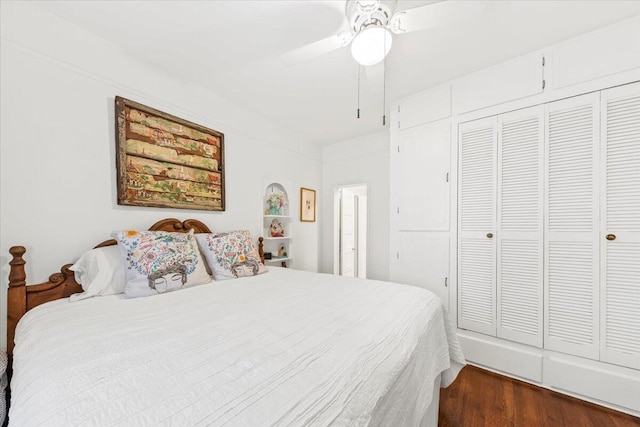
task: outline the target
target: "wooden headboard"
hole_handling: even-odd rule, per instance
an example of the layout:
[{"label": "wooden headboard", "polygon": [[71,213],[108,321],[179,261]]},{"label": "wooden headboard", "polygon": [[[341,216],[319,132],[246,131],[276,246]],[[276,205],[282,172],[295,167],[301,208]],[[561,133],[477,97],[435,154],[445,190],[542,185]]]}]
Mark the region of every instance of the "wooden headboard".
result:
[{"label": "wooden headboard", "polygon": [[[22,258],[26,251],[24,246],[12,246],[9,251],[11,255],[8,293],[7,302],[7,354],[12,355],[14,345],[15,330],[18,322],[27,311],[46,302],[68,297],[75,293],[82,292],[82,288],[75,280],[73,271],[69,269],[72,264],[66,264],[61,267],[60,271],[49,276],[49,280],[43,283],[26,286],[25,260]],[[149,228],[150,231],[187,232],[192,229],[197,233],[211,233],[210,229],[203,223],[194,219],[190,219],[183,221],[173,218],[169,218],[158,221]],[[258,249],[261,260],[264,264],[263,238],[259,237]],[[118,244],[114,239],[109,239],[95,246],[96,248]]]}]

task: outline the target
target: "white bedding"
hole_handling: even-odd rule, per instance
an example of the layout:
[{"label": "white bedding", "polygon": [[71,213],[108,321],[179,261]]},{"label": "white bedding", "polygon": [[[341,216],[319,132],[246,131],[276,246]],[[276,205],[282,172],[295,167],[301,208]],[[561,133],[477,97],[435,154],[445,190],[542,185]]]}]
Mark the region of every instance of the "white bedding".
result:
[{"label": "white bedding", "polygon": [[272,267],[268,274],[224,282],[218,282],[151,297],[125,300],[117,296],[104,296],[71,303],[66,298],[32,309],[19,323],[16,334],[10,426],[108,426],[112,425],[187,426],[212,425],[252,426],[273,425],[419,425],[432,396],[433,381],[442,373],[443,386],[449,385],[465,362],[455,334],[438,297],[423,289],[377,281],[353,279]]}]

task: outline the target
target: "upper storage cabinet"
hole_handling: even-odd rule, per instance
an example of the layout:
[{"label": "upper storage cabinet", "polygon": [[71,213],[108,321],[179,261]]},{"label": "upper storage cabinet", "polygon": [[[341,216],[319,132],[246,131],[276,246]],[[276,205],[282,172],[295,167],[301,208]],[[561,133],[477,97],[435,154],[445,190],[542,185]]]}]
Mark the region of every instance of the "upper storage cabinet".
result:
[{"label": "upper storage cabinet", "polygon": [[395,117],[397,117],[395,128],[400,130],[404,130],[409,128],[447,118],[451,116],[451,85],[448,84],[439,86],[404,99],[398,103],[396,110],[397,113]]},{"label": "upper storage cabinet", "polygon": [[455,81],[453,88],[453,110],[458,114],[469,112],[538,94],[543,91],[543,56],[540,52],[518,58],[483,70]]},{"label": "upper storage cabinet", "polygon": [[551,50],[552,85],[554,89],[561,88],[631,70],[637,70],[640,79],[640,16],[632,19],[570,40],[558,45]]}]

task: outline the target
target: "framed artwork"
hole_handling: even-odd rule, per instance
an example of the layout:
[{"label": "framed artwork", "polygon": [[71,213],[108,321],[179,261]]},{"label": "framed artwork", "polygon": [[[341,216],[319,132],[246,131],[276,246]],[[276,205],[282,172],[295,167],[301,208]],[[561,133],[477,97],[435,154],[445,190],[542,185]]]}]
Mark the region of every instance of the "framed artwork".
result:
[{"label": "framed artwork", "polygon": [[304,222],[316,222],[316,191],[311,189],[301,188],[300,201],[301,201],[300,212],[300,220]]},{"label": "framed artwork", "polygon": [[159,207],[221,211],[225,211],[224,146],[224,134],[129,100],[121,97],[115,97],[116,128],[116,157],[118,204],[151,207]]}]

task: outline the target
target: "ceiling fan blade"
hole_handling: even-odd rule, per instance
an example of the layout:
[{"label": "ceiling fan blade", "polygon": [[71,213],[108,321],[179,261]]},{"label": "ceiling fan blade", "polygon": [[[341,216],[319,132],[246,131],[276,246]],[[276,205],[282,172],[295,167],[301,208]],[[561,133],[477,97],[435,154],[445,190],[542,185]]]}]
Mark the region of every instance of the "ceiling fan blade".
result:
[{"label": "ceiling fan blade", "polygon": [[466,20],[483,13],[486,9],[488,4],[487,0],[463,1],[450,0],[410,9],[397,12],[390,18],[388,26],[391,31],[396,34],[400,34],[453,23]]},{"label": "ceiling fan blade", "polygon": [[346,46],[351,42],[354,36],[353,32],[342,32],[337,34],[301,47],[282,55],[281,58],[285,65],[290,66],[307,61],[309,60]]}]

